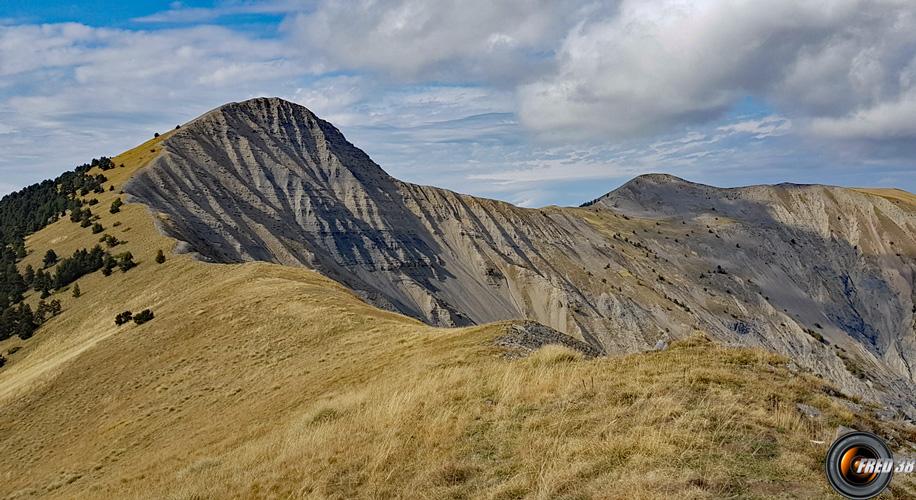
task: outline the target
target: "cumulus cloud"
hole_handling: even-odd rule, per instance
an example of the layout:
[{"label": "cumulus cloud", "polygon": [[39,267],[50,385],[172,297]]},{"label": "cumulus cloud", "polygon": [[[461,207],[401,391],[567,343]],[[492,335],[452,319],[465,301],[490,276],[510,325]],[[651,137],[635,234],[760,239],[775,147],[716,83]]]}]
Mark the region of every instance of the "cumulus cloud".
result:
[{"label": "cumulus cloud", "polygon": [[694,3],[677,0],[626,0],[617,15],[605,19],[583,22],[564,39],[556,55],[556,72],[520,88],[520,114],[524,124],[538,131],[610,138],[649,134],[720,118],[738,101],[748,96],[760,97],[791,118],[815,121],[814,131],[835,133],[840,127],[852,135],[874,133],[876,124],[885,123],[881,130],[901,132],[886,107],[903,99],[916,85],[912,70],[916,53],[916,4],[898,0],[838,0],[830,3],[789,0],[758,1],[744,0],[708,0]]},{"label": "cumulus cloud", "polygon": [[297,46],[303,47],[303,56],[309,58],[320,57],[328,69],[371,69],[396,80],[456,80],[515,81],[547,65],[556,44],[579,19],[611,10],[615,2],[528,0],[512,0],[496,2],[489,0],[323,0],[309,12],[296,14],[285,22],[284,30]]}]

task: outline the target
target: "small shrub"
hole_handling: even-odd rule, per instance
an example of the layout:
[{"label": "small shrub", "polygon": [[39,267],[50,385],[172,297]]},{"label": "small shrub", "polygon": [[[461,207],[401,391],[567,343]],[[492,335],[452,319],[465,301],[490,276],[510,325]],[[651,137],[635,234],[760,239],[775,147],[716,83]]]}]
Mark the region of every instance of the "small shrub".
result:
[{"label": "small shrub", "polygon": [[134,262],[132,253],[128,251],[118,256],[118,266],[122,272],[127,272],[138,264]]},{"label": "small shrub", "polygon": [[124,205],[120,198],[116,198],[112,203],[110,209],[110,213],[114,214],[120,212],[120,207]]},{"label": "small shrub", "polygon": [[104,231],[104,227],[99,223],[94,223],[92,226],[92,233],[94,234],[98,234]]},{"label": "small shrub", "polygon": [[37,309],[34,314],[35,322],[39,325],[43,323],[48,319],[57,315],[62,311],[62,307],[60,301],[55,299],[48,302],[41,300],[39,301]]},{"label": "small shrub", "polygon": [[106,234],[98,241],[105,243],[108,248],[112,248],[120,244],[122,242],[112,235]]},{"label": "small shrub", "polygon": [[821,343],[826,344],[828,343],[824,337],[819,333],[807,327],[804,331],[810,336],[816,340]]},{"label": "small shrub", "polygon": [[114,268],[118,265],[118,261],[109,254],[106,254],[103,259],[103,263],[102,272],[104,276],[110,276]]},{"label": "small shrub", "polygon": [[128,310],[118,314],[115,318],[115,325],[120,326],[129,322],[133,319],[133,315],[131,311]]},{"label": "small shrub", "polygon": [[76,285],[75,283],[72,293],[73,298],[77,298],[81,296],[81,291],[78,283]]},{"label": "small shrub", "polygon": [[166,258],[162,250],[160,248],[157,253],[155,258],[155,262],[159,264],[163,264],[166,260]]},{"label": "small shrub", "polygon": [[146,309],[136,314],[133,318],[133,321],[138,325],[148,322],[154,318],[153,312],[149,309]]},{"label": "small shrub", "polygon": [[866,379],[868,371],[857,357],[853,357],[846,353],[842,352],[837,352],[838,355],[849,373],[861,380]]}]

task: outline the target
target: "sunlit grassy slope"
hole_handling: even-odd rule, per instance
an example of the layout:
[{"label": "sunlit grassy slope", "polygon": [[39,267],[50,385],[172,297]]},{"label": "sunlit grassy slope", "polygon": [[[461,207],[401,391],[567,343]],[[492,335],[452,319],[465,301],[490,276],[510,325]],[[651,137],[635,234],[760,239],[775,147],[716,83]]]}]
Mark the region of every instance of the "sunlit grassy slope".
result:
[{"label": "sunlit grassy slope", "polygon": [[900,189],[892,188],[860,188],[855,190],[865,193],[880,196],[889,200],[899,205],[914,207],[916,207],[916,195]]},{"label": "sunlit grassy slope", "polygon": [[[506,324],[451,330],[437,329],[366,305],[346,289],[310,270],[259,263],[232,265],[205,264],[169,252],[175,242],[159,234],[144,206],[128,204],[116,215],[107,210],[124,181],[156,153],[159,141],[152,141],[114,159],[127,166],[106,172],[116,190],[102,194],[93,210],[108,233],[127,241],[112,252],[132,251],[140,265],[127,273],[93,274],[78,280],[83,296],[73,299],[70,289],[56,293],[65,309],[29,340],[0,342],[0,353],[20,347],[0,371],[0,497],[120,498],[325,497],[643,498],[822,497],[829,494],[819,463],[838,425],[857,423],[849,407],[816,377],[790,372],[786,360],[759,351],[723,349],[697,337],[662,352],[588,360],[559,347],[545,347],[528,358],[509,360],[493,343]],[[27,263],[37,266],[48,247],[62,256],[96,243],[100,236],[65,219],[29,238]],[[115,313],[152,307],[157,318],[144,325],[114,326]],[[823,415],[810,419],[797,410],[799,401],[819,408]],[[893,496],[916,495],[914,488],[897,480]],[[153,262],[158,248],[169,255],[164,265]]]}]

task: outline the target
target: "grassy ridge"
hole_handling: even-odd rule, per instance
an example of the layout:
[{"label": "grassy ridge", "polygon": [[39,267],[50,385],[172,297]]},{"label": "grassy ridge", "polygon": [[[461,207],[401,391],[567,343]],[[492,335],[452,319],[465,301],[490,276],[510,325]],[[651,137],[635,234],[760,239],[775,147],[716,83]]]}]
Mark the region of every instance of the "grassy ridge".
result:
[{"label": "grassy ridge", "polygon": [[[820,462],[837,426],[858,424],[857,415],[818,378],[789,371],[786,360],[760,351],[719,348],[699,337],[673,345],[668,351],[589,360],[562,348],[547,346],[526,359],[507,359],[493,343],[506,324],[451,330],[432,328],[405,317],[368,306],[343,287],[310,270],[259,263],[216,265],[169,253],[175,242],[159,234],[146,207],[127,203],[117,215],[98,210],[105,231],[127,241],[117,249],[134,253],[139,267],[106,278],[98,272],[80,279],[81,298],[65,290],[55,294],[65,308],[26,343],[14,338],[0,343],[2,353],[20,346],[0,375],[0,497],[46,496],[64,498],[358,497],[617,498],[823,497],[829,495]],[[101,235],[62,219],[26,240],[30,254],[21,264],[36,263],[49,247],[64,255],[94,245]],[[158,152],[159,141],[151,141],[113,160],[127,166],[106,173],[116,190],[98,196],[102,208],[113,202],[125,180]],[[155,319],[143,325],[114,326],[115,313],[149,307],[156,311]],[[912,484],[895,480],[895,497],[916,496]],[[802,416],[795,404],[811,404],[823,414],[816,418]],[[165,264],[153,262],[160,247],[169,255]]]}]

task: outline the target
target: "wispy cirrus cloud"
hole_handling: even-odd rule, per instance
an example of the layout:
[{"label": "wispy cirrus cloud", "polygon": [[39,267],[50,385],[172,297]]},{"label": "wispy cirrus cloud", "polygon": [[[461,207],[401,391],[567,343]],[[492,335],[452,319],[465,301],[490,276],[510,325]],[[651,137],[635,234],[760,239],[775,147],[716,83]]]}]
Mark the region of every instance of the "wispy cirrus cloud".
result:
[{"label": "wispy cirrus cloud", "polygon": [[764,139],[768,137],[781,136],[791,133],[792,129],[792,121],[784,117],[774,115],[770,115],[759,119],[754,119],[742,121],[718,127],[716,131],[727,133],[743,133],[748,134],[757,139]]}]

